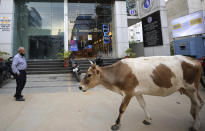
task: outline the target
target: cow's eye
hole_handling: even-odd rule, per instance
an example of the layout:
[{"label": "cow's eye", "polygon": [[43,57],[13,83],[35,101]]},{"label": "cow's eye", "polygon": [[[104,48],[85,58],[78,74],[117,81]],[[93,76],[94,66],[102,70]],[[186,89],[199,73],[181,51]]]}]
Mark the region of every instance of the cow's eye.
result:
[{"label": "cow's eye", "polygon": [[88,74],[88,77],[91,77],[91,74]]}]

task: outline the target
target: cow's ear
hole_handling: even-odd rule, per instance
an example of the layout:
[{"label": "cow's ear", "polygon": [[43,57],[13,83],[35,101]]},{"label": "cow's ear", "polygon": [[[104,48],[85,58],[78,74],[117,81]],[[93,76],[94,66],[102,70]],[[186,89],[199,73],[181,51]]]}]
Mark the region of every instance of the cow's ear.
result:
[{"label": "cow's ear", "polygon": [[92,60],[89,60],[89,61],[91,65],[96,64],[96,62]]}]

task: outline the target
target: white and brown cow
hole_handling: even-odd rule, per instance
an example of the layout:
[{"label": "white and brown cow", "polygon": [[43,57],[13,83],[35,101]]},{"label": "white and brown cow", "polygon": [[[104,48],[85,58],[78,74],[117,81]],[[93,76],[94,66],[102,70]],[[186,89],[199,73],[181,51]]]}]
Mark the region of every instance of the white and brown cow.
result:
[{"label": "white and brown cow", "polygon": [[113,91],[118,93],[123,96],[123,100],[120,107],[119,111],[119,115],[117,119],[115,124],[110,128],[113,130],[119,129],[120,125],[121,116],[125,111],[132,97],[135,96],[145,113],[145,120],[142,122],[147,125],[151,124],[151,118],[149,113],[147,110],[146,104],[144,100],[143,95],[161,96],[167,96],[172,94],[177,91],[189,97],[191,101],[191,108],[190,112],[194,120],[193,126],[189,129],[193,131],[198,131],[200,126],[199,113],[204,103],[198,93],[198,87],[200,83],[200,79],[202,74],[202,69],[201,65],[198,61],[188,57],[178,55],[176,56],[160,56],[148,57],[132,58],[124,59],[112,65],[103,67],[96,66],[95,64],[91,64],[91,66],[88,70],[83,80],[81,81],[79,89],[85,91],[98,85],[102,85],[106,88]]}]

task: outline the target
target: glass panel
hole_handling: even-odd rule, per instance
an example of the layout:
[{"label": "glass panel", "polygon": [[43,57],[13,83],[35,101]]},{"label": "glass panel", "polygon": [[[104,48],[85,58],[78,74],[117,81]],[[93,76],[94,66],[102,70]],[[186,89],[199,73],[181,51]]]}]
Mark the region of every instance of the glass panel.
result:
[{"label": "glass panel", "polygon": [[53,59],[57,58],[56,56],[57,52],[64,49],[64,0],[57,0],[59,1],[53,0],[15,0],[15,19],[14,42],[14,53],[17,53],[17,48],[20,46],[24,46],[26,49],[26,57],[29,59]]},{"label": "glass panel", "polygon": [[53,2],[52,5],[52,12],[53,14],[57,14],[62,15],[64,12],[64,7],[63,9],[64,6],[63,1],[61,2]]},{"label": "glass panel", "polygon": [[51,22],[52,20],[52,24],[51,27],[52,25],[52,30],[54,30],[58,29],[62,31],[64,31],[64,16],[59,15],[55,14],[54,13],[52,17],[50,18],[52,18]]},{"label": "glass panel", "polygon": [[33,8],[38,12],[41,14],[51,14],[52,6],[51,5],[51,1],[49,0],[45,1],[43,1],[41,2],[37,1],[33,2],[26,2],[26,5],[30,11],[31,8]]},{"label": "glass panel", "polygon": [[99,15],[111,15],[111,5],[109,4],[102,4],[98,3],[96,6],[96,14]]},{"label": "glass panel", "polygon": [[[112,7],[111,5],[111,1],[103,1],[103,3],[99,0],[89,0],[83,1],[85,0],[80,0],[77,2],[73,0],[69,0],[68,7],[69,38],[69,42],[70,50],[74,52],[75,56],[80,58],[83,57],[96,57],[97,54],[102,54],[107,55],[112,53],[112,37],[111,33],[112,29],[112,18],[111,11]],[[104,30],[103,30],[103,25],[105,25],[110,29],[106,31]]]},{"label": "glass panel", "polygon": [[[63,5],[64,7],[63,3],[55,2],[53,2],[52,5],[52,21],[51,19],[52,23],[52,35],[54,35],[61,34],[61,36],[64,32],[64,15],[61,14],[64,14],[64,10]],[[56,31],[57,30],[59,31]]]},{"label": "glass panel", "polygon": [[30,46],[29,50],[30,54],[30,59],[55,59],[56,57],[56,53],[57,53],[62,50],[62,46],[64,45],[63,38],[63,36],[30,36],[29,38]]}]

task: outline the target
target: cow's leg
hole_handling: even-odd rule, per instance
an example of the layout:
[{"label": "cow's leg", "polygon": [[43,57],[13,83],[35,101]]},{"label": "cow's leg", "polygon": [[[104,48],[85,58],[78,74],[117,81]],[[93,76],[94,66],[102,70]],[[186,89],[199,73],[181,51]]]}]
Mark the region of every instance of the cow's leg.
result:
[{"label": "cow's leg", "polygon": [[111,127],[112,130],[118,130],[120,127],[120,122],[122,114],[124,113],[132,97],[133,96],[127,95],[126,95],[123,100],[119,109],[119,115],[114,125],[112,126]]},{"label": "cow's leg", "polygon": [[190,98],[191,102],[191,108],[190,112],[194,120],[194,123],[192,127],[188,129],[190,130],[188,131],[198,131],[200,127],[200,125],[199,112],[201,108],[201,104],[197,94],[197,91],[196,90],[192,91],[194,90],[185,90],[184,94],[185,92],[185,96],[186,95]]},{"label": "cow's leg", "polygon": [[146,104],[142,95],[136,95],[136,99],[137,99],[139,104],[144,111],[145,115],[145,121],[144,119],[143,124],[148,125],[152,124],[151,123],[151,118],[146,106]]}]

